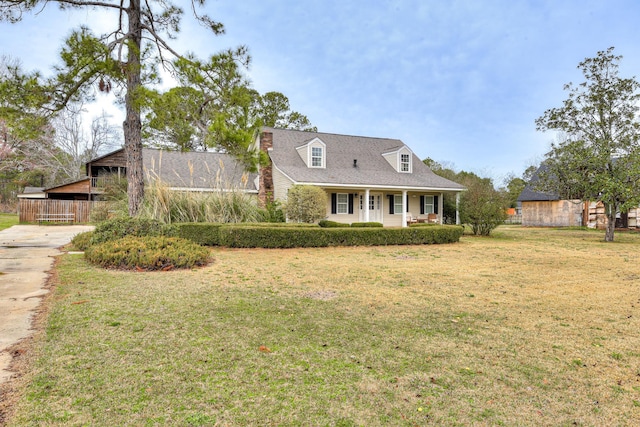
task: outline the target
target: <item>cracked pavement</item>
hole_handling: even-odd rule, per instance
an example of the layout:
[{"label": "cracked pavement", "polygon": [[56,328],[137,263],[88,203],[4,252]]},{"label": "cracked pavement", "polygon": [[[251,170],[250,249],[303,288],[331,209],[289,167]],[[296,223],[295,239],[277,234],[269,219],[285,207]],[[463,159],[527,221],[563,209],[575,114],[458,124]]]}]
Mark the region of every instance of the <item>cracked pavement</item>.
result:
[{"label": "cracked pavement", "polygon": [[8,370],[12,357],[7,350],[14,344],[27,337],[32,333],[31,325],[32,317],[43,296],[49,291],[44,287],[56,256],[62,254],[59,248],[69,243],[74,236],[82,232],[92,230],[94,226],[70,225],[54,225],[50,226],[28,225],[17,225],[0,231],[0,383],[8,380],[13,374]]}]

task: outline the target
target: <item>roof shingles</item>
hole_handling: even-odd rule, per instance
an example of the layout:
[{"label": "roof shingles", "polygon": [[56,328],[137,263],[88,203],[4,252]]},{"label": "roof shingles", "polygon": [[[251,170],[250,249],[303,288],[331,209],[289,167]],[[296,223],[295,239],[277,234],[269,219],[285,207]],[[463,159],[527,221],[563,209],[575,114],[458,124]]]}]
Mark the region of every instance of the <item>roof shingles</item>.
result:
[{"label": "roof shingles", "polygon": [[[269,152],[274,166],[298,183],[329,185],[344,185],[418,189],[460,191],[464,190],[464,186],[436,175],[414,154],[412,160],[412,173],[397,172],[393,166],[384,158],[383,154],[396,151],[405,146],[400,140],[308,132],[270,128],[262,129],[273,134],[273,150]],[[316,137],[326,144],[326,168],[308,168],[296,149]]]}]

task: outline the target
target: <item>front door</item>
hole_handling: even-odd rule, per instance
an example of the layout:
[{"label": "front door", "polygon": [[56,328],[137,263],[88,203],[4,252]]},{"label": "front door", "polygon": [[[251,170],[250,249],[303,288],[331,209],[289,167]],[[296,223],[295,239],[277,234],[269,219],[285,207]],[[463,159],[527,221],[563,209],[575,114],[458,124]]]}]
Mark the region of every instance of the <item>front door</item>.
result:
[{"label": "front door", "polygon": [[[382,193],[370,193],[369,198],[367,205],[369,212],[369,222],[383,222],[383,218],[382,214],[383,210],[382,205]],[[365,207],[363,206],[364,202],[364,194],[361,194],[360,199],[360,221],[365,221]]]}]

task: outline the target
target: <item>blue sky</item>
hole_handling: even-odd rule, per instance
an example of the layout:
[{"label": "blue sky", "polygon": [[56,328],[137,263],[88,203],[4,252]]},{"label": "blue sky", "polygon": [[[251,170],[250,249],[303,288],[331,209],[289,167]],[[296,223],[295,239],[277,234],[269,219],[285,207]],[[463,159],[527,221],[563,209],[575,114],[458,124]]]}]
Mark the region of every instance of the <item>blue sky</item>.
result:
[{"label": "blue sky", "polygon": [[[549,108],[559,106],[566,97],[563,84],[581,81],[577,63],[613,45],[622,56],[621,76],[640,76],[640,24],[640,2],[633,0],[590,1],[586,0],[525,1],[511,0],[421,0],[359,1],[310,0],[208,0],[205,11],[226,26],[226,35],[213,37],[186,15],[180,38],[175,42],[180,51],[190,50],[203,57],[240,44],[248,46],[253,59],[248,75],[259,92],[278,91],[289,97],[293,109],[305,114],[323,132],[403,139],[421,159],[429,157],[455,167],[500,180],[509,173],[521,174],[525,168],[541,160],[555,135],[536,131],[534,121]],[[46,73],[57,60],[57,51],[70,28],[81,23],[94,27],[98,33],[109,30],[108,19],[96,11],[61,13],[51,4],[44,11],[17,24],[0,23],[0,53],[21,59],[25,69],[39,69]]]}]

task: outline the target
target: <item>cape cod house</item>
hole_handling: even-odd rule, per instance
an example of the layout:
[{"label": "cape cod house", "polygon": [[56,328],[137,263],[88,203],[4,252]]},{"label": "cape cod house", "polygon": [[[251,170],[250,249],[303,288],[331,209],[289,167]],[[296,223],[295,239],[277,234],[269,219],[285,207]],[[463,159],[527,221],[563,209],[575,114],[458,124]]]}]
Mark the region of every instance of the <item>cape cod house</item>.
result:
[{"label": "cape cod house", "polygon": [[[327,192],[327,219],[342,223],[363,222],[379,222],[386,226],[405,226],[414,222],[442,223],[443,195],[447,193],[459,195],[464,190],[463,186],[434,174],[401,140],[268,128],[263,128],[252,148],[263,150],[268,154],[269,162],[255,174],[246,173],[238,162],[229,154],[210,152],[183,152],[143,149],[142,157],[147,182],[157,179],[174,191],[224,191],[232,189],[257,195],[259,202],[263,204],[270,200],[286,201],[288,189],[297,184],[316,185]],[[104,191],[104,184],[107,180],[126,177],[126,161],[123,148],[90,161],[86,165],[87,178],[44,190],[46,199],[82,200],[89,201],[100,199]]]},{"label": "cape cod house", "polygon": [[270,165],[260,171],[259,197],[263,203],[269,199],[286,200],[288,189],[297,184],[320,186],[328,194],[327,219],[342,223],[363,222],[379,222],[386,226],[404,226],[413,222],[427,222],[442,223],[443,197],[445,193],[460,194],[465,188],[461,185],[436,175],[400,140],[392,139],[342,135],[270,128],[263,128],[254,147],[268,152]]}]

